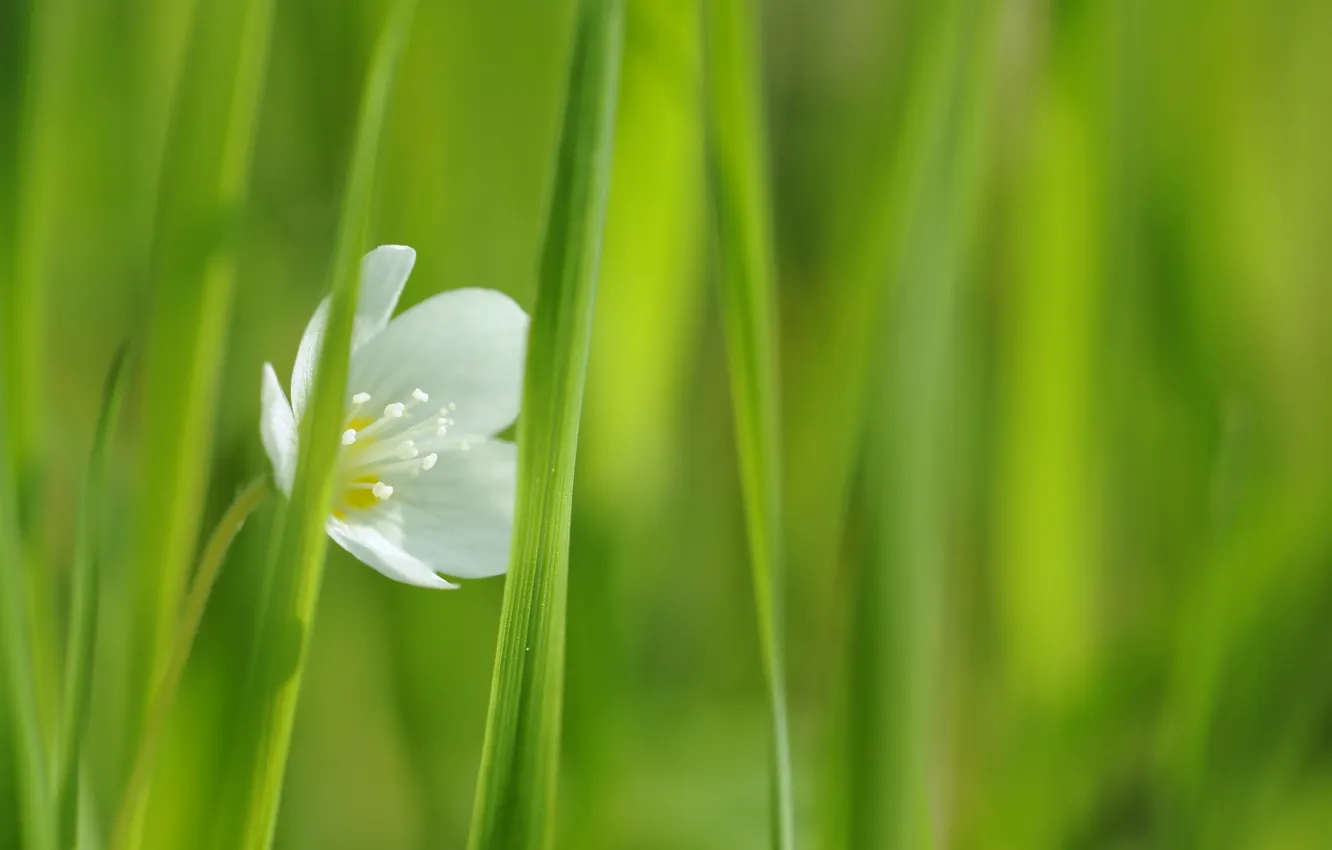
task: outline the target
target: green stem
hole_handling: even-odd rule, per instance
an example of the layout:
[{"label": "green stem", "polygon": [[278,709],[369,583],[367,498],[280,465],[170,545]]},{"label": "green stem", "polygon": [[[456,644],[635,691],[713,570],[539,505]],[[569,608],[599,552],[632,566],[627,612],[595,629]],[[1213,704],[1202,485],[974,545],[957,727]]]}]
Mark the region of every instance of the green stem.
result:
[{"label": "green stem", "polygon": [[623,0],[582,0],[577,15],[564,110],[538,275],[538,289],[529,340],[518,441],[518,488],[510,569],[505,585],[488,716],[468,847],[472,850],[549,850],[555,842],[564,685],[569,543],[577,449],[610,181],[624,20]]},{"label": "green stem", "polygon": [[113,850],[123,850],[128,847],[146,799],[159,744],[209,598],[229,546],[249,516],[271,492],[267,478],[259,478],[249,484],[238,496],[219,521],[203,551],[198,568],[186,599],[169,660],[151,700],[145,728],[139,744],[132,771],[117,816],[110,846]]},{"label": "green stem", "polygon": [[106,514],[109,442],[122,405],[131,356],[127,343],[117,353],[109,371],[89,462],[71,572],[68,626],[65,654],[65,683],[55,780],[55,809],[58,819],[59,847],[63,850],[76,846],[79,814],[79,776],[90,705],[94,666],[94,647],[98,625],[101,560],[100,542]]},{"label": "green stem", "polygon": [[766,127],[759,61],[757,4],[749,0],[715,0],[707,3],[702,21],[705,83],[707,162],[718,246],[722,324],[726,341],[741,486],[745,512],[762,663],[767,687],[770,718],[771,847],[792,850],[797,846],[794,784],[785,683],[783,637],[783,566],[780,380],[774,236],[770,217],[772,206],[767,174]]},{"label": "green stem", "polygon": [[[7,676],[5,686],[9,693],[10,704],[8,710],[13,727],[21,819],[21,834],[24,846],[33,850],[49,850],[54,847],[54,821],[47,792],[46,757],[40,725],[30,641],[28,578],[21,552],[8,469],[0,468],[0,562],[0,642],[5,652],[0,664]],[[7,465],[0,448],[0,466]],[[0,437],[4,423],[0,422]]]}]

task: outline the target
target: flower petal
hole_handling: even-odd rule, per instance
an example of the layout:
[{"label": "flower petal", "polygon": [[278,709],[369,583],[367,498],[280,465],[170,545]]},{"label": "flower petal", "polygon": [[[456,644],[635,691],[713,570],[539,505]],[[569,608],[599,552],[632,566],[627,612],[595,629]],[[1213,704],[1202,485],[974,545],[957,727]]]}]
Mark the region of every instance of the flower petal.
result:
[{"label": "flower petal", "polygon": [[504,573],[508,568],[513,525],[517,462],[516,445],[505,441],[485,440],[472,444],[467,451],[454,450],[440,453],[434,467],[414,478],[406,476],[394,480],[394,494],[384,505],[391,508],[401,525],[401,543],[405,550],[443,574],[464,578],[483,578]]},{"label": "flower petal", "polygon": [[352,350],[367,342],[387,326],[393,314],[416,260],[416,251],[409,246],[385,245],[376,248],[365,255],[362,260],[355,329]]},{"label": "flower petal", "polygon": [[261,385],[261,416],[260,429],[262,442],[273,468],[275,481],[284,494],[289,496],[295,472],[298,452],[298,437],[296,420],[271,363],[264,363]]},{"label": "flower petal", "polygon": [[356,352],[351,363],[348,392],[368,392],[379,404],[409,400],[417,387],[430,395],[432,405],[454,404],[452,433],[489,436],[509,426],[517,417],[521,399],[522,376],[529,321],[527,314],[508,296],[495,290],[461,289],[435,295],[395,318],[382,333]]},{"label": "flower petal", "polygon": [[326,524],[327,532],[333,540],[361,561],[389,578],[415,586],[437,589],[455,589],[459,586],[449,582],[435,574],[426,564],[409,554],[391,537],[397,530],[391,526],[385,527],[375,522],[376,512],[367,512],[358,516],[360,521],[348,523],[331,516]]},{"label": "flower petal", "polygon": [[[355,350],[375,337],[387,326],[415,263],[416,252],[408,246],[386,245],[372,250],[362,258],[356,315],[354,319],[351,351]],[[307,398],[312,387],[323,335],[327,324],[329,298],[325,296],[310,320],[301,340],[292,376],[292,405],[298,421],[303,414]]]}]

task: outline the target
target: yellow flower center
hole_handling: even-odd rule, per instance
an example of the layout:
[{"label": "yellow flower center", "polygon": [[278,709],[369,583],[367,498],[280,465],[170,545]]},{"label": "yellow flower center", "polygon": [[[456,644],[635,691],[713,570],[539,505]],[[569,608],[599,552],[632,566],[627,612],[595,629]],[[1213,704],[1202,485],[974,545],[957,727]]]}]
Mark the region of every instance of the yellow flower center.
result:
[{"label": "yellow flower center", "polygon": [[433,468],[439,456],[429,448],[446,448],[445,436],[453,420],[447,417],[454,405],[447,405],[436,413],[419,416],[419,406],[429,400],[429,395],[416,388],[408,401],[388,403],[378,420],[361,412],[370,399],[369,393],[355,393],[344,424],[337,473],[337,494],[331,511],[335,517],[345,520],[350,512],[371,509],[392,496],[395,488],[387,479],[399,473],[414,477]]}]

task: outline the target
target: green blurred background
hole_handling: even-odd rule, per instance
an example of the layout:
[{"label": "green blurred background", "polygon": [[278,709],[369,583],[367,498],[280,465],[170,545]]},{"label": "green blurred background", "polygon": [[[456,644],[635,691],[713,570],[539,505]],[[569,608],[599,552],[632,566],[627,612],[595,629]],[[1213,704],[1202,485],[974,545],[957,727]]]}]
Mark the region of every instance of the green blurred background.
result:
[{"label": "green blurred background", "polygon": [[[780,290],[785,442],[786,635],[799,817],[804,847],[864,849],[853,824],[879,793],[864,762],[924,746],[931,846],[967,848],[1315,848],[1332,846],[1332,116],[1332,5],[1322,0],[1065,0],[962,3],[947,16],[928,0],[771,0],[761,6]],[[682,849],[767,847],[766,711],[739,494],[703,167],[697,8],[685,0],[629,0],[614,172],[578,469],[571,563],[561,848]],[[52,576],[68,570],[74,515],[106,367],[122,339],[150,333],[148,280],[158,179],[188,21],[176,0],[0,0],[0,201],[9,256],[20,238],[36,258],[45,310],[39,397],[40,503],[23,505]],[[464,846],[484,728],[502,579],[437,594],[392,583],[332,548],[296,732],[277,844],[285,848],[451,848]],[[420,252],[403,305],[460,285],[501,288],[529,307],[565,74],[573,3],[421,1],[386,131],[373,236]],[[209,529],[242,482],[267,468],[257,431],[260,364],[269,359],[285,377],[326,277],[362,79],[386,6],[379,0],[277,0],[202,527]],[[271,507],[242,532],[215,594],[174,715],[154,787],[148,847],[194,847],[208,829],[251,644]],[[93,815],[109,820],[123,775],[133,648],[131,560],[154,518],[146,515],[141,375],[115,453],[116,520],[103,598],[87,783]],[[873,743],[880,706],[902,680],[926,682],[929,741]],[[906,675],[862,642],[886,617],[938,644]],[[24,195],[17,144],[25,90],[39,95],[41,176]],[[0,751],[0,847],[18,847],[11,759]],[[26,42],[36,13],[51,23],[43,50]]]}]

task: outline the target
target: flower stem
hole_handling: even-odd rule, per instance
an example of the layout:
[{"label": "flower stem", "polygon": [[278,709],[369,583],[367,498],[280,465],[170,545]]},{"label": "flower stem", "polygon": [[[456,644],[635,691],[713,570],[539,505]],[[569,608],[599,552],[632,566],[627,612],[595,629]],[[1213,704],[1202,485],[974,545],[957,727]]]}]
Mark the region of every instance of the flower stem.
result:
[{"label": "flower stem", "polygon": [[245,487],[220,519],[203,551],[185,602],[168,663],[152,696],[130,777],[120,804],[110,845],[111,850],[127,850],[141,820],[159,744],[209,598],[230,545],[248,517],[271,492],[267,478],[261,477]]}]

